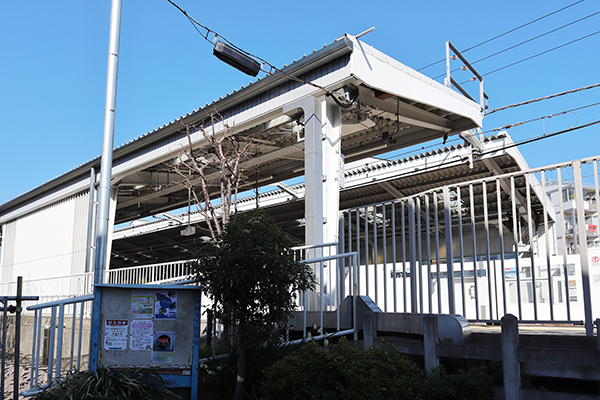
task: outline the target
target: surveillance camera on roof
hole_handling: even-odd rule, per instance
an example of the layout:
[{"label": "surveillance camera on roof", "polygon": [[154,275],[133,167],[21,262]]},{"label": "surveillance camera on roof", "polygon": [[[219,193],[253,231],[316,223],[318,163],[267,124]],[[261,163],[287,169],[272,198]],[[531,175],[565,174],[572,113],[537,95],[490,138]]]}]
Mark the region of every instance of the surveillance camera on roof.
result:
[{"label": "surveillance camera on roof", "polygon": [[196,230],[194,226],[187,226],[186,228],[180,231],[181,236],[191,236],[195,234]]}]

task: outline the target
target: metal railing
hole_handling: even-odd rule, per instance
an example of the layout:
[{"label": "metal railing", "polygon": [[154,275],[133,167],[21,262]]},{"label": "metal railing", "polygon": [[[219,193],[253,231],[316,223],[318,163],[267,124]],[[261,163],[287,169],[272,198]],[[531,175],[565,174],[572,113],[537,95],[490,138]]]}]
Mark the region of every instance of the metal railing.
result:
[{"label": "metal railing", "polygon": [[[39,296],[40,302],[46,302],[64,299],[76,296],[80,296],[92,293],[93,273],[81,273],[71,275],[40,278],[39,279],[23,280],[23,291],[26,293],[34,293]],[[0,293],[7,293],[14,292],[17,286],[17,282],[0,283]]]},{"label": "metal railing", "polygon": [[353,328],[344,334],[354,333],[356,339],[357,331],[356,300],[358,252],[351,252],[304,260],[303,262],[313,267],[316,284],[315,290],[301,292],[299,296],[298,308],[303,314],[303,336],[306,337],[307,328],[310,324],[307,317],[307,312],[319,312],[319,325],[322,329],[325,325],[325,312],[335,312],[336,332],[341,332],[341,311],[340,306],[345,298],[345,293],[349,293],[353,300],[351,324]]},{"label": "metal railing", "polygon": [[[85,342],[87,348],[83,348],[84,342],[84,320],[89,311],[94,295],[87,295],[27,307],[29,311],[34,311],[34,318],[31,363],[31,372],[29,389],[22,391],[21,395],[28,396],[36,394],[56,380],[62,379],[64,370],[72,371],[81,369],[84,363],[82,359],[89,354],[89,336]],[[66,326],[66,315],[71,315],[70,337],[64,335]],[[50,317],[47,325],[42,330],[42,321],[47,318],[43,316],[43,311],[50,309]],[[46,360],[47,368],[45,377],[40,376],[40,367]],[[66,344],[69,348],[67,357],[63,357],[63,349]],[[47,348],[47,355],[43,350]]]},{"label": "metal railing", "polygon": [[557,196],[561,196],[565,176],[571,176],[577,192],[586,184],[581,176],[585,176],[598,197],[597,157],[440,187],[397,200],[344,210],[340,228],[340,252],[358,252],[358,294],[370,296],[385,312],[407,312],[461,314],[471,321],[498,322],[502,316],[512,312],[522,322],[585,323],[587,332],[592,330],[592,301],[600,312],[599,297],[592,299],[590,278],[595,286],[600,286],[600,265],[597,260],[592,271],[589,264],[598,258],[596,248],[586,242],[586,225],[582,198],[576,196],[577,212],[570,221],[575,228],[574,246],[577,254],[571,255],[563,233],[560,243],[555,240],[566,220],[561,201],[552,203],[546,192],[552,195],[549,184],[551,178],[557,178],[554,187]]},{"label": "metal railing", "polygon": [[107,271],[106,283],[113,284],[143,284],[150,283],[171,282],[180,278],[185,279],[191,277],[190,260],[180,261],[132,267],[116,269]]}]

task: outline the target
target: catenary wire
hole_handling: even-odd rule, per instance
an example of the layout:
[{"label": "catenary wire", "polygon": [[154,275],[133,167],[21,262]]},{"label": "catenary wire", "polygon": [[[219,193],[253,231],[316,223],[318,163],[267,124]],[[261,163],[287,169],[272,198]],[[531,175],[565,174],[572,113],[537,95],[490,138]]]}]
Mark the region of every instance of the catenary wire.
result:
[{"label": "catenary wire", "polygon": [[527,120],[505,125],[501,127],[499,127],[485,131],[481,132],[483,134],[502,130],[507,129],[514,127],[519,126],[532,122],[565,114],[595,106],[600,105],[600,102],[596,102],[588,105],[575,108],[556,113],[551,114],[536,118]]},{"label": "catenary wire", "polygon": [[[498,35],[477,44],[462,51],[463,54],[468,51],[476,48],[506,35],[546,18],[557,13],[567,9],[573,6],[583,2],[585,0],[580,0],[571,4],[538,18]],[[439,63],[445,61],[445,58],[437,61],[417,70],[421,71]]]},{"label": "catenary wire", "polygon": [[[489,154],[498,152],[500,150],[504,150],[515,147],[560,135],[566,133],[589,127],[600,123],[600,120],[599,120],[577,127],[573,127],[563,130],[523,140],[498,148],[484,152],[478,154],[478,157]],[[463,164],[466,162],[462,159],[458,158],[453,160],[440,163],[438,167],[451,165],[458,164]],[[427,167],[422,168],[418,168],[396,175],[396,177],[400,177],[410,175],[421,172],[423,170],[427,169]]]},{"label": "catenary wire", "polygon": [[[573,127],[559,131],[548,134],[546,134],[532,138],[519,141],[507,146],[503,146],[502,149],[503,150],[514,147],[535,142],[544,139],[560,135],[566,133],[585,128],[595,125],[600,123],[600,120],[596,120],[596,121],[583,125],[577,127]],[[481,153],[481,155],[489,154],[490,153],[497,152],[497,149],[496,149]]]},{"label": "catenary wire", "polygon": [[491,110],[485,113],[485,115],[489,115],[498,111],[502,111],[508,109],[520,106],[525,105],[544,100],[561,96],[578,92],[598,87],[600,86],[600,83],[587,86],[562,92],[534,99],[529,100],[522,102],[509,105],[494,109]]},{"label": "catenary wire", "polygon": [[[555,113],[536,118],[509,124],[503,126],[488,130],[480,132],[480,134],[484,134],[508,129],[526,124],[532,122],[565,114],[600,105],[600,102],[596,102],[591,104]],[[415,152],[422,151],[427,149],[439,147],[439,143],[435,143],[428,146],[423,146],[419,148],[414,148],[410,150],[399,153],[397,153],[394,151],[389,153],[381,159],[389,160],[395,158],[401,157],[407,155],[414,154]],[[448,140],[448,144],[461,141],[463,139],[459,137],[457,137]]]},{"label": "catenary wire", "polygon": [[[580,41],[587,38],[591,37],[600,33],[600,30],[595,32],[587,35],[552,48],[520,60],[509,64],[486,73],[481,74],[481,76],[488,76],[492,74],[521,63],[532,59],[550,52]],[[472,79],[464,81],[460,83],[461,85],[470,82],[475,78]]]},{"label": "catenary wire", "polygon": [[[552,33],[585,20],[594,16],[600,14],[600,10],[596,12],[569,23],[536,36],[504,49],[479,59],[470,63],[472,65],[473,65],[513,49],[522,45],[528,43]],[[455,72],[461,70],[465,67],[458,67],[450,72]],[[446,75],[445,73],[437,76],[432,79],[438,79]]]}]

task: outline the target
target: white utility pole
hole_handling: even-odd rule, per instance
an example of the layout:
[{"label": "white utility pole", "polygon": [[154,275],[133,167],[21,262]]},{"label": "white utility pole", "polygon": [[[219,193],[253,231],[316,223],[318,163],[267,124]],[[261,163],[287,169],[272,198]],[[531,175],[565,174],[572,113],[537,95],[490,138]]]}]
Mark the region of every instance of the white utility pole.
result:
[{"label": "white utility pole", "polygon": [[98,209],[96,229],[96,248],[94,270],[94,284],[103,283],[103,274],[107,264],[108,256],[107,252],[108,246],[108,236],[111,187],[111,176],[113,160],[114,127],[115,123],[117,78],[122,2],[121,0],[112,0],[111,8],[109,42],[105,103],[103,137],[103,142],[101,160],[100,182],[98,192]]}]

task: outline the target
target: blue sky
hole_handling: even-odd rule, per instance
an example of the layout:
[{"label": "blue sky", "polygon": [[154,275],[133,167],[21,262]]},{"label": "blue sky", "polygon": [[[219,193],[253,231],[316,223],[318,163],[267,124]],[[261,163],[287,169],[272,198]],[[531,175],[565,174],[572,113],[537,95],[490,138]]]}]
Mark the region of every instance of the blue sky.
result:
[{"label": "blue sky", "polygon": [[[0,1],[0,205],[101,154],[110,5],[110,1],[48,0]],[[346,33],[357,34],[373,26],[377,29],[361,39],[412,68],[418,69],[445,57],[445,40],[463,50],[578,1],[427,1],[307,1],[299,2],[178,0],[178,4],[196,19],[237,45],[277,66],[288,64]],[[251,79],[212,56],[212,47],[194,29],[184,16],[165,0],[123,0],[115,138],[116,147],[247,84]],[[474,65],[484,76],[485,90],[490,96],[489,108],[495,108],[600,82],[600,33],[527,61],[486,76],[488,72],[596,32],[600,29],[599,14]],[[529,165],[536,167],[600,154],[600,124],[519,147]],[[549,17],[466,52],[465,56],[472,62],[600,11],[600,1],[585,0]],[[484,119],[485,130],[600,102],[600,87],[493,114]],[[600,105],[511,128],[508,133],[517,141],[600,120]],[[440,63],[421,71],[432,78],[444,73],[444,64]],[[453,76],[460,82],[471,78],[465,71]]]}]

